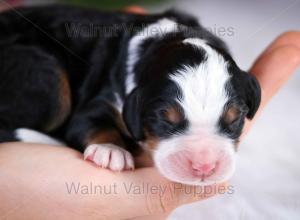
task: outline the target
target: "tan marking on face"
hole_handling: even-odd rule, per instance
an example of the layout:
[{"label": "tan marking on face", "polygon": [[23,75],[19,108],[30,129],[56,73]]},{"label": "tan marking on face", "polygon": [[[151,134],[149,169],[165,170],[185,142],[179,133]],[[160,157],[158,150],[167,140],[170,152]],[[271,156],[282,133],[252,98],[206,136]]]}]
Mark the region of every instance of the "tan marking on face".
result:
[{"label": "tan marking on face", "polygon": [[240,110],[235,106],[233,105],[229,107],[226,111],[223,117],[224,121],[229,124],[231,123],[239,116],[240,112]]},{"label": "tan marking on face", "polygon": [[63,123],[70,113],[71,109],[71,91],[67,74],[63,71],[62,70],[58,70],[58,102],[56,112],[53,117],[47,125],[45,129],[46,131],[50,131],[53,130],[58,127]]},{"label": "tan marking on face", "polygon": [[179,123],[181,121],[182,117],[181,113],[175,108],[173,107],[169,107],[164,113],[167,120],[173,123]]}]

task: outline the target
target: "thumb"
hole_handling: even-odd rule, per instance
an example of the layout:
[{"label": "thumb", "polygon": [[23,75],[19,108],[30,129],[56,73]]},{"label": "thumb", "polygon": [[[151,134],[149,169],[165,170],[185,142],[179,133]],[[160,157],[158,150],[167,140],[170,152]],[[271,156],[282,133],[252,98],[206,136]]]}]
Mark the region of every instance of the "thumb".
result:
[{"label": "thumb", "polygon": [[262,97],[262,103],[261,107],[265,107],[264,106],[278,90],[288,79],[296,69],[300,63],[300,32],[294,32],[288,32],[284,33],[272,42],[256,61],[250,71],[256,76],[261,86],[263,92]]}]

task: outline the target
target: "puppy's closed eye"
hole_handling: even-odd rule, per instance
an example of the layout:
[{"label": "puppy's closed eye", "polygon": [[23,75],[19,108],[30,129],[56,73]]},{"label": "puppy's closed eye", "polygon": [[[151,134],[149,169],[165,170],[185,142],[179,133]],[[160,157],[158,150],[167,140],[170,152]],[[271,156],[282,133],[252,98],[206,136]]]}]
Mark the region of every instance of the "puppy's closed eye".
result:
[{"label": "puppy's closed eye", "polygon": [[181,112],[180,113],[179,109],[176,109],[176,108],[171,106],[166,109],[162,111],[164,117],[167,121],[175,124],[179,123],[183,120],[183,116]]},{"label": "puppy's closed eye", "polygon": [[240,117],[242,112],[241,111],[238,107],[234,105],[230,105],[226,110],[223,115],[223,121],[227,124],[231,124],[236,121]]}]

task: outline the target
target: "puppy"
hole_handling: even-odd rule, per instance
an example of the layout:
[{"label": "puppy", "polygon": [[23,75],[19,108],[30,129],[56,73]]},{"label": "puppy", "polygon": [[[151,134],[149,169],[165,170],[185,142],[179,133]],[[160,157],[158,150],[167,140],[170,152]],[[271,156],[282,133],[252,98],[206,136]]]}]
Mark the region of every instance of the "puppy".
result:
[{"label": "puppy", "polygon": [[200,25],[195,18],[178,12],[170,11],[154,15],[137,15],[120,12],[106,12],[67,6],[53,6],[18,8],[0,14],[0,142],[14,141],[39,142],[57,144],[53,137],[84,153],[84,158],[93,162],[99,166],[115,171],[134,169],[134,159],[142,150],[150,153],[156,166],[161,174],[173,181],[196,185],[205,185],[227,180],[234,171],[236,146],[246,118],[252,119],[256,112],[260,103],[260,88],[255,78],[250,74],[239,69],[222,41]]}]

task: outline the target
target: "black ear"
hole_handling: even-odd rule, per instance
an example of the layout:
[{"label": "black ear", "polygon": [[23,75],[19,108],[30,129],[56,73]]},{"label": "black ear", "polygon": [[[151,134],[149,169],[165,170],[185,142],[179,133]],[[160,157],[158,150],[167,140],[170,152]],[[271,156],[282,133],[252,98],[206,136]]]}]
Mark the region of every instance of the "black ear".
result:
[{"label": "black ear", "polygon": [[134,139],[137,141],[143,139],[143,132],[141,115],[142,107],[141,91],[139,88],[135,88],[127,97],[123,108],[123,119],[126,125],[128,130],[132,137]]},{"label": "black ear", "polygon": [[178,10],[174,9],[169,9],[171,10],[167,10],[164,14],[164,16],[169,18],[173,19],[180,24],[185,25],[191,27],[200,27],[200,25],[198,19],[196,17]]},{"label": "black ear", "polygon": [[257,111],[261,101],[261,89],[259,84],[257,80],[251,73],[244,72],[242,73],[243,75],[243,88],[245,92],[244,95],[245,101],[248,108],[247,118],[252,119]]}]

